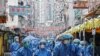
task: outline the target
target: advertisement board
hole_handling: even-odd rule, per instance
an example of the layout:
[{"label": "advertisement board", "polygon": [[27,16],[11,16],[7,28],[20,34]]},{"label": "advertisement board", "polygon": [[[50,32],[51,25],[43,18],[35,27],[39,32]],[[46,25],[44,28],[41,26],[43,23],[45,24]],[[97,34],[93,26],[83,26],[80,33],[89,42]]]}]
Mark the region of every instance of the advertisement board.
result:
[{"label": "advertisement board", "polygon": [[26,6],[9,6],[9,11],[10,13],[8,14],[13,15],[30,15],[32,11],[31,8],[32,7]]}]

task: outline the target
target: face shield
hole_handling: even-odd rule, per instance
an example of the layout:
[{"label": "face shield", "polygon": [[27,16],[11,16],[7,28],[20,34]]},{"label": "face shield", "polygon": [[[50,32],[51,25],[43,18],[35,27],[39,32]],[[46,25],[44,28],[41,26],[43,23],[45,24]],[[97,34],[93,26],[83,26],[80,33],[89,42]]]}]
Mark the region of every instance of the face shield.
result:
[{"label": "face shield", "polygon": [[80,40],[78,39],[74,39],[73,41],[74,45],[79,45],[80,44]]},{"label": "face shield", "polygon": [[40,43],[40,48],[43,49],[45,48],[46,43]]},{"label": "face shield", "polygon": [[26,40],[24,41],[23,42],[23,47],[28,48],[26,49],[31,49],[29,48],[33,45],[31,45],[31,41],[27,40]]},{"label": "face shield", "polygon": [[86,46],[88,44],[84,41],[81,41],[80,44],[82,46]]},{"label": "face shield", "polygon": [[79,45],[79,42],[74,42],[74,45]]},{"label": "face shield", "polygon": [[17,42],[19,42],[19,37],[17,36],[13,39]]},{"label": "face shield", "polygon": [[69,39],[65,39],[64,41],[63,39],[63,44],[70,44],[71,40]]},{"label": "face shield", "polygon": [[63,44],[70,44],[72,41],[73,36],[69,34],[64,34],[66,35],[62,35],[60,39],[62,40]]}]

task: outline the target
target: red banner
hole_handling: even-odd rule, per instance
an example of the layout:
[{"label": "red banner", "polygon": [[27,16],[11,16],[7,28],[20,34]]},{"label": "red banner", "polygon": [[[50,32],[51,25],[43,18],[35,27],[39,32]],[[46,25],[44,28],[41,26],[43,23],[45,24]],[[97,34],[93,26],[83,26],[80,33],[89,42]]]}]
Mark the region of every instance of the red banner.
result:
[{"label": "red banner", "polygon": [[45,36],[49,35],[49,31],[50,32],[54,34],[58,34],[56,33],[59,32],[65,29],[65,27],[60,27],[62,26],[58,27],[43,27],[39,28],[41,27],[36,27],[32,29],[27,29],[28,32],[32,32],[35,33],[39,35],[47,35]]}]

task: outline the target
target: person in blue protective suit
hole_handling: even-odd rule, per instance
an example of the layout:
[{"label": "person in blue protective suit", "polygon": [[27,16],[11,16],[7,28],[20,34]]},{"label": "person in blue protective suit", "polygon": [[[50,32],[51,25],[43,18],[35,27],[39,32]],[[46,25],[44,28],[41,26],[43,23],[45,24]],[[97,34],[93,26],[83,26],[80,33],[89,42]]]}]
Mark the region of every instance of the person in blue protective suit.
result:
[{"label": "person in blue protective suit", "polygon": [[31,45],[32,41],[30,37],[30,40],[29,37],[25,37],[27,38],[23,39],[22,44],[23,45],[17,52],[17,56],[33,56],[32,43]]},{"label": "person in blue protective suit", "polygon": [[26,39],[31,40],[30,43],[30,48],[32,52],[35,52],[36,50],[37,48],[38,50],[39,38],[37,38],[33,36],[30,34],[28,34],[30,35],[26,37]]},{"label": "person in blue protective suit", "polygon": [[43,39],[42,41],[40,41],[39,45],[39,49],[35,52],[34,56],[51,56],[51,54],[50,50],[46,49],[46,43]]},{"label": "person in blue protective suit", "polygon": [[11,56],[16,56],[17,52],[17,51],[20,47],[19,41],[19,37],[17,35],[15,38],[14,36],[14,41],[10,46]]},{"label": "person in blue protective suit", "polygon": [[89,40],[90,44],[88,45],[88,49],[89,55],[93,56],[93,52],[94,54],[96,53],[94,52],[93,51],[94,47],[93,42],[93,38],[90,38]]},{"label": "person in blue protective suit", "polygon": [[38,49],[39,41],[38,39],[36,39],[32,40],[32,44],[31,42],[33,52],[34,52]]},{"label": "person in blue protective suit", "polygon": [[88,45],[86,41],[81,41],[80,44],[81,52],[82,56],[91,56],[89,53]]},{"label": "person in blue protective suit", "polygon": [[73,42],[74,45],[79,46],[80,44],[80,40],[78,39],[74,39]]},{"label": "person in blue protective suit", "polygon": [[55,46],[56,46],[60,45],[61,41],[57,40],[55,42]]},{"label": "person in blue protective suit", "polygon": [[90,53],[87,53],[91,56],[93,56],[93,44],[91,44],[87,47],[87,51]]},{"label": "person in blue protective suit", "polygon": [[80,44],[80,39],[75,39],[74,38],[73,43],[76,47],[77,51],[78,50],[80,51],[77,53],[80,53],[80,56],[82,56]]},{"label": "person in blue protective suit", "polygon": [[54,40],[51,40],[49,39],[46,44],[46,48],[51,51],[53,51],[55,44]]},{"label": "person in blue protective suit", "polygon": [[70,34],[66,34],[64,35],[63,35],[60,37],[61,43],[57,46],[54,48],[53,56],[80,56],[79,50],[78,50],[74,44],[72,44],[72,40],[73,36]]}]

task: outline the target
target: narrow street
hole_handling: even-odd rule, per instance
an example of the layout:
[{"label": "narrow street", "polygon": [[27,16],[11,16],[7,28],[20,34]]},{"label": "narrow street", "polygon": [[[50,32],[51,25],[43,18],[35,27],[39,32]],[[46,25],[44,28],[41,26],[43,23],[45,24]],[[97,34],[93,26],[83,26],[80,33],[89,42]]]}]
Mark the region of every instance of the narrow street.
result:
[{"label": "narrow street", "polygon": [[0,0],[0,56],[100,56],[100,0]]}]

